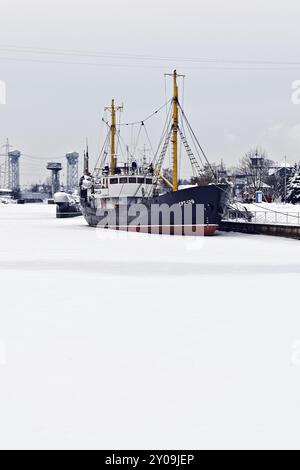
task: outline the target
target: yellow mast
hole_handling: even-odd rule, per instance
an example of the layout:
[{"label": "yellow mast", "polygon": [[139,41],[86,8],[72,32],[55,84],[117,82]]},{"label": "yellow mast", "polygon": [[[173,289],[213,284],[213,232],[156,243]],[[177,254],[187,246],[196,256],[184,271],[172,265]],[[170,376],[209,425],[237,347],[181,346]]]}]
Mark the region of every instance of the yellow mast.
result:
[{"label": "yellow mast", "polygon": [[111,174],[114,175],[115,173],[115,165],[116,151],[115,146],[116,126],[116,116],[115,101],[113,98],[112,102],[111,111],[112,116],[111,125]]},{"label": "yellow mast", "polygon": [[120,106],[116,107],[115,105],[115,101],[113,98],[112,102],[111,107],[105,108],[106,111],[110,111],[111,113],[111,123],[110,130],[111,158],[111,162],[110,166],[111,174],[115,176],[116,156],[116,112],[118,111],[122,111],[124,106]]},{"label": "yellow mast", "polygon": [[179,94],[177,81],[178,77],[186,77],[183,75],[179,75],[175,69],[173,74],[166,74],[166,76],[171,76],[173,79],[173,110],[172,121],[173,119],[172,126],[172,136],[171,141],[173,146],[172,150],[173,160],[173,170],[172,184],[169,182],[167,182],[173,191],[178,191],[178,181],[179,177],[178,164],[178,143],[179,121]]},{"label": "yellow mast", "polygon": [[178,191],[178,132],[179,120],[178,99],[178,95],[177,74],[176,69],[173,74],[174,93],[173,100],[173,124],[172,129],[173,129],[172,133],[173,155],[173,191]]}]

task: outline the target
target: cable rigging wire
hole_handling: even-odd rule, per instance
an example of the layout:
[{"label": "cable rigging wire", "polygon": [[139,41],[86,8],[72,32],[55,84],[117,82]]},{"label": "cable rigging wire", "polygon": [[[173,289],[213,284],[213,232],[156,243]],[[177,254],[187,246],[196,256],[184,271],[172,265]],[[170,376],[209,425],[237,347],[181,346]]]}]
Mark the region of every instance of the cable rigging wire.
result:
[{"label": "cable rigging wire", "polygon": [[[105,140],[101,150],[95,166],[95,170],[97,168],[97,170],[102,168],[104,166],[106,157],[105,152],[105,151],[107,147],[108,146],[110,133],[108,132]],[[98,169],[97,167],[99,162],[100,162],[99,168]],[[103,122],[105,122],[104,119]],[[101,158],[102,156],[102,160]]]},{"label": "cable rigging wire", "polygon": [[146,126],[144,124],[144,129],[148,142],[150,146],[153,158],[155,157],[155,154],[153,146],[149,136],[149,134]]},{"label": "cable rigging wire", "polygon": [[126,123],[121,124],[121,127],[128,126],[132,126],[141,124],[146,122],[156,115],[163,109],[168,106],[168,104],[173,100],[171,99],[170,99],[163,105],[158,109],[144,119],[139,121],[134,122]]},{"label": "cable rigging wire", "polygon": [[162,133],[160,141],[158,145],[154,160],[153,161],[153,162],[151,163],[156,164],[159,154],[161,147],[165,141],[171,125],[171,121],[172,117],[171,118],[172,110],[172,103],[171,103],[168,114]]},{"label": "cable rigging wire", "polygon": [[[129,149],[127,143],[126,143],[121,134],[121,131],[119,130],[116,132],[119,134],[120,142],[122,142],[127,149],[128,147],[128,151]],[[103,119],[102,121],[105,123],[109,130],[108,132],[107,139],[108,141],[109,139],[111,127],[109,123]],[[104,166],[106,158],[107,154],[108,156],[108,151],[105,156],[104,154],[104,157],[101,162],[101,166]],[[132,159],[134,159],[134,155],[129,151],[129,154]]]},{"label": "cable rigging wire", "polygon": [[[181,175],[182,157],[183,144],[181,140],[179,159],[179,175]],[[182,106],[184,109],[185,93],[185,76],[183,76],[182,94]],[[182,119],[182,130],[185,135],[185,129],[184,122]],[[194,169],[193,170],[194,172]]]},{"label": "cable rigging wire", "polygon": [[118,135],[116,150],[116,155],[118,155],[118,153],[120,145],[120,135],[121,119],[121,111],[119,114],[119,120],[117,132],[117,137]]},{"label": "cable rigging wire", "polygon": [[36,163],[41,162],[48,162],[64,160],[66,157],[67,156],[53,157],[48,157],[50,158],[44,157],[34,156],[23,153],[21,153],[21,158],[30,159],[33,161],[36,161]]},{"label": "cable rigging wire", "polygon": [[84,50],[48,48],[24,46],[12,45],[0,45],[0,51],[7,53],[17,53],[43,55],[64,56],[90,58],[119,59],[123,60],[144,61],[158,61],[167,62],[165,61],[205,64],[236,65],[261,66],[296,67],[300,67],[300,61],[265,60],[252,60],[243,58],[233,59],[226,59],[203,57],[187,57],[177,56],[179,57],[164,55],[159,56],[123,53],[116,53]]},{"label": "cable rigging wire", "polygon": [[[155,155],[151,141],[147,130],[144,124],[159,113],[162,109],[167,108],[168,104],[173,100],[171,99],[155,111],[149,115],[143,120],[129,123],[119,123],[119,130],[117,131],[118,139],[118,146],[121,138],[123,140],[121,136],[121,132],[120,131],[121,127],[131,126],[131,147],[133,147],[129,153],[131,153],[131,159],[135,156],[143,127],[148,141],[150,145],[153,155]],[[134,138],[134,126],[141,124],[140,125],[138,134],[135,140]],[[103,117],[102,121],[110,128],[107,118]],[[128,145],[123,141],[127,149]]]},{"label": "cable rigging wire", "polygon": [[133,155],[136,155],[136,153],[139,142],[140,137],[144,123],[142,122],[140,127],[139,130],[136,141],[135,142],[134,148],[133,151]]},{"label": "cable rigging wire", "polygon": [[[164,74],[164,83],[165,97],[165,101],[167,101],[167,76],[168,75]],[[171,152],[170,148],[168,153],[169,157],[169,168],[171,165]],[[168,111],[166,106],[166,119],[168,119]],[[172,102],[173,104],[173,99]]]},{"label": "cable rigging wire", "polygon": [[[211,171],[215,179],[217,179],[217,177],[212,166],[209,161],[200,143],[191,126],[179,102],[179,106],[181,110],[182,115],[187,125],[192,137],[193,137],[199,149]],[[201,156],[198,153],[199,157]]]},{"label": "cable rigging wire", "polygon": [[[188,128],[191,140],[192,140],[194,147],[197,153],[197,155],[200,161],[201,166],[204,168],[205,165],[201,156],[201,154],[199,154],[199,152],[197,148],[197,144],[194,137],[189,128]],[[182,122],[184,126],[184,121],[185,123],[183,116],[182,117]],[[185,133],[184,133],[185,135],[187,134]],[[181,111],[180,112],[181,114]]]}]

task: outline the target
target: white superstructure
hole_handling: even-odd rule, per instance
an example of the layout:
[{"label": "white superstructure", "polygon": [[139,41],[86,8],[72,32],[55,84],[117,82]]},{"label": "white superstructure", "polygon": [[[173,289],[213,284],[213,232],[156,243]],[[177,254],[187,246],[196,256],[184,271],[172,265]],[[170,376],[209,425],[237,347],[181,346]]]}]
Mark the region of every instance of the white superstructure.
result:
[{"label": "white superstructure", "polygon": [[101,170],[102,175],[94,176],[85,176],[81,184],[81,188],[87,191],[87,195],[89,199],[94,201],[95,207],[108,208],[112,208],[122,203],[139,203],[146,197],[150,197],[154,195],[157,187],[158,182],[157,177],[153,175],[153,171],[151,167],[145,169],[141,168],[131,169],[125,167],[119,169],[119,174],[111,175],[107,175],[105,169]]}]

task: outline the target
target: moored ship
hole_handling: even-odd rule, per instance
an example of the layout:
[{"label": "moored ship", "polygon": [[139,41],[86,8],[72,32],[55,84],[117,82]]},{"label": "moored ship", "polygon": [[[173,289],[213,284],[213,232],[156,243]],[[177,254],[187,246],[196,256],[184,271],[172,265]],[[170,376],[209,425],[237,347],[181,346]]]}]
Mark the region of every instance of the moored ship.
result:
[{"label": "moored ship", "polygon": [[[108,110],[111,115],[111,121],[107,138],[108,149],[104,149],[101,160],[92,173],[89,172],[89,158],[88,149],[85,155],[85,163],[84,174],[80,181],[80,197],[82,212],[88,224],[93,227],[104,228],[153,234],[188,235],[213,235],[219,227],[220,222],[226,210],[231,188],[226,184],[219,184],[216,178],[213,183],[206,185],[193,185],[179,186],[179,137],[195,172],[201,174],[201,168],[195,154],[190,147],[180,122],[180,118],[185,122],[191,133],[193,142],[197,143],[206,160],[206,157],[189,124],[179,101],[178,80],[177,71],[172,74],[174,91],[170,106],[169,121],[167,120],[159,148],[151,162],[144,162],[140,166],[133,155],[130,162],[119,164],[116,149],[117,134],[116,113],[120,108],[115,106],[114,99]],[[162,168],[170,144],[172,148],[172,178],[167,178],[163,173]],[[141,121],[141,126],[145,126],[145,122]],[[109,155],[110,161],[106,162]]]}]

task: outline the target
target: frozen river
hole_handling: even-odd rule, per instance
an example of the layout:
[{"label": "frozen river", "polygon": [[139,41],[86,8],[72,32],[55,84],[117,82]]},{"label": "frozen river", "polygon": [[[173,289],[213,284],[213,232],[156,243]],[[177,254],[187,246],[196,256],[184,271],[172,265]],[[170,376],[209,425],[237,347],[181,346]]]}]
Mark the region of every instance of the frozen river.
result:
[{"label": "frozen river", "polygon": [[43,205],[23,206],[0,206],[0,448],[196,449],[205,448],[299,448],[300,396],[300,313],[298,296],[300,275],[300,242],[293,240],[223,233],[208,239],[173,238],[110,232],[88,228],[83,219],[55,220],[55,207]]}]

